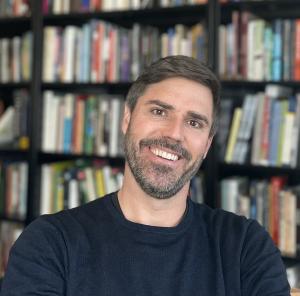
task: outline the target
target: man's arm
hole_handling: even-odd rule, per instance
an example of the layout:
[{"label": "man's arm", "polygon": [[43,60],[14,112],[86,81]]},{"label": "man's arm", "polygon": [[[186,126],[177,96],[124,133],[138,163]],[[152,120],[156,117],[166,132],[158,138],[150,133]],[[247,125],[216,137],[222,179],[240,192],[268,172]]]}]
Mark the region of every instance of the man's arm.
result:
[{"label": "man's arm", "polygon": [[249,225],[241,256],[241,274],[242,296],[259,296],[257,295],[265,296],[286,296],[290,295],[290,288],[287,279],[286,271],[279,251],[274,244],[271,238],[264,228],[262,228],[255,220]]},{"label": "man's arm", "polygon": [[41,217],[28,226],[21,235],[12,248],[9,259],[8,266],[2,285],[1,292],[2,296],[30,296],[34,295],[39,296],[61,296],[65,295],[65,282],[67,263],[67,259],[66,250],[62,233],[53,225],[43,217]]}]

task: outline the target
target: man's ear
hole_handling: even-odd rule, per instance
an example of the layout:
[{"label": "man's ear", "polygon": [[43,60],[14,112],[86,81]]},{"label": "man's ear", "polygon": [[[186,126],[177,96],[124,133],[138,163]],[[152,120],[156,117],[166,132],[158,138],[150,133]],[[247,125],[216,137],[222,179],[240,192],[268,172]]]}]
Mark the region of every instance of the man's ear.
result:
[{"label": "man's ear", "polygon": [[131,112],[127,104],[125,103],[124,109],[122,122],[122,126],[121,126],[123,134],[125,135],[128,128],[131,116]]}]

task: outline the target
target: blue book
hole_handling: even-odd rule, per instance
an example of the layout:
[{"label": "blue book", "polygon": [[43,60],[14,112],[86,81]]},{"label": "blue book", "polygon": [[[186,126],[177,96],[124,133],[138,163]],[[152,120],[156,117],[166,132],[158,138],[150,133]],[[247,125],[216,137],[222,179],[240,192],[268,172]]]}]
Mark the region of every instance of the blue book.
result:
[{"label": "blue book", "polygon": [[72,119],[70,118],[65,118],[64,121],[64,129],[63,146],[63,151],[66,152],[70,153],[71,152],[72,144]]},{"label": "blue book", "polygon": [[272,73],[273,77],[272,77],[274,81],[278,81],[282,79],[282,20],[278,19],[276,19],[273,23],[273,62],[272,69],[273,69]]}]

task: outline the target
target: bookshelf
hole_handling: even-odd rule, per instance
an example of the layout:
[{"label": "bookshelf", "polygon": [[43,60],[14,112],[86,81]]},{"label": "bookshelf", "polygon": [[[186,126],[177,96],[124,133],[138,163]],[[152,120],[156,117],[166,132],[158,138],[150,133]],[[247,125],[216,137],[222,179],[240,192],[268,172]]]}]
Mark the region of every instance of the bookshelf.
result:
[{"label": "bookshelf", "polygon": [[[230,109],[224,102],[225,110],[229,110],[232,118],[237,107],[242,107],[246,96],[263,93],[262,97],[269,95],[266,91],[267,87],[272,84],[274,88],[290,88],[291,94],[286,97],[289,112],[296,111],[291,108],[292,96],[297,97],[300,84],[292,65],[296,64],[293,59],[296,51],[294,25],[300,16],[298,12],[300,1],[274,1],[248,1],[217,3],[217,7],[219,33],[218,48],[226,48],[227,52],[225,64],[221,53],[219,53],[216,64],[222,81],[223,93],[223,98],[231,102]],[[283,230],[286,219],[279,203],[288,200],[283,197],[286,192],[298,192],[294,197],[294,202],[299,193],[296,188],[300,185],[299,172],[299,154],[297,165],[284,164],[280,163],[278,154],[276,164],[271,164],[271,142],[264,142],[269,144],[266,161],[253,161],[251,155],[255,146],[250,147],[245,163],[239,163],[235,160],[231,161],[219,157],[217,167],[219,186],[216,204],[220,207],[223,202],[225,207],[232,206],[225,203],[224,198],[226,191],[224,184],[239,191],[238,195],[240,207],[237,211],[242,211],[246,209],[246,213],[250,215],[258,215],[259,209],[259,193],[257,188],[265,186],[269,191],[276,190],[273,185],[280,187],[280,193],[275,195],[265,193],[264,199],[276,200],[269,209],[268,215],[267,228],[271,225],[271,234],[283,253],[285,262],[295,264],[299,259],[299,253],[294,251],[292,255],[285,254],[286,246],[282,246],[282,242],[278,242],[278,233]],[[280,62],[281,70],[276,75],[272,72],[274,68],[273,64],[278,52],[271,52],[271,61],[268,65],[268,46],[266,34],[266,29],[274,37],[276,32],[275,27],[279,22],[281,27]],[[281,130],[285,128],[287,120],[282,116],[282,126],[277,131],[270,129],[274,126],[274,104],[280,105],[283,97],[279,98],[271,99],[269,116],[264,112],[264,118],[269,117],[267,128],[269,134],[262,130],[268,140],[274,139],[274,134],[284,135]],[[250,32],[249,22],[257,30],[263,28],[262,41],[263,47],[256,43],[254,51],[257,59],[250,65],[247,59],[252,56],[249,47],[244,48],[242,43],[247,44],[249,36],[245,34]],[[232,38],[232,44],[239,44],[240,48],[235,46],[229,47],[224,46],[224,34],[220,31],[225,29],[228,34],[225,38]],[[254,75],[252,70],[239,68],[242,60],[248,66],[264,71]],[[252,144],[255,136],[254,123],[252,136],[248,145]],[[243,16],[247,19],[247,29],[243,27]],[[294,136],[285,137],[285,146]],[[283,216],[281,224],[273,221]],[[263,63],[254,64],[263,56]],[[235,64],[235,68],[230,68],[230,61]],[[277,42],[272,39],[273,49]],[[285,39],[290,34],[290,43]],[[287,50],[286,44],[292,44]],[[258,26],[253,25],[257,19]],[[256,122],[260,116],[255,115]],[[285,27],[291,28],[289,33]],[[285,186],[278,185],[281,181]],[[264,208],[271,205],[264,204]],[[287,56],[286,51],[292,54]],[[241,37],[242,33],[247,39]],[[275,223],[278,228],[274,230]],[[274,238],[272,234],[277,231]],[[256,35],[261,34],[256,30]],[[268,66],[271,70],[267,73]],[[249,196],[248,202],[245,196]],[[283,142],[279,139],[277,143]],[[299,151],[299,140],[297,148]],[[253,44],[257,41],[252,40]],[[296,133],[299,134],[299,128]],[[286,235],[282,232],[282,236]]]},{"label": "bookshelf", "polygon": [[[93,94],[106,93],[112,95],[125,95],[129,88],[131,79],[126,81],[100,82],[94,82],[90,80],[77,82],[71,81],[65,82],[57,80],[49,82],[43,81],[43,42],[45,35],[43,30],[47,27],[60,27],[62,31],[69,26],[81,27],[93,20],[100,20],[130,30],[135,22],[145,27],[150,25],[158,30],[159,34],[165,33],[170,27],[181,24],[189,28],[200,22],[205,21],[207,40],[207,54],[206,58],[211,67],[216,71],[220,69],[218,29],[221,25],[231,23],[232,11],[249,11],[266,20],[271,21],[277,18],[300,18],[300,1],[291,0],[263,1],[247,1],[220,3],[216,0],[210,0],[205,4],[187,5],[171,7],[158,7],[112,11],[75,12],[58,14],[51,13],[43,15],[43,1],[35,1],[31,0],[31,16],[13,17],[0,17],[0,28],[9,28],[9,30],[1,30],[0,37],[10,37],[30,30],[33,34],[32,53],[34,57],[31,67],[32,74],[30,81],[0,83],[0,93],[7,93],[11,98],[13,90],[26,88],[30,94],[29,133],[30,145],[27,151],[6,148],[0,150],[0,159],[10,159],[28,162],[28,193],[27,212],[25,224],[29,223],[38,216],[40,211],[42,165],[65,161],[75,161],[82,159],[104,161],[114,168],[124,164],[124,160],[121,156],[113,157],[93,154],[81,153],[45,152],[41,150],[44,95],[47,90],[57,93],[84,94]],[[274,176],[288,176],[289,185],[296,185],[300,183],[299,176],[299,167],[293,168],[286,167],[254,165],[248,162],[244,164],[226,163],[223,159],[219,159],[219,148],[215,141],[202,168],[204,179],[204,187],[208,194],[204,194],[206,203],[213,207],[220,206],[220,182],[225,178],[235,176],[245,176],[251,178],[268,179]],[[221,77],[224,96],[236,100],[236,104],[241,104],[243,95],[249,93],[263,92],[267,84],[290,87],[295,92],[300,91],[300,82],[291,80],[285,80],[251,81],[245,78],[237,77]],[[4,220],[14,220],[14,218],[0,216]]]},{"label": "bookshelf", "polygon": [[[10,81],[0,84],[0,91],[11,94],[16,89],[27,89],[30,95],[30,111],[28,120],[30,145],[28,151],[20,151],[16,149],[5,148],[0,151],[0,156],[5,159],[12,159],[18,161],[26,161],[28,165],[28,192],[27,213],[24,223],[28,224],[39,215],[41,182],[41,170],[44,164],[66,161],[77,161],[81,159],[104,161],[113,167],[124,165],[124,160],[121,156],[113,157],[93,154],[79,153],[45,152],[41,149],[42,134],[41,136],[43,117],[42,112],[45,92],[50,91],[61,94],[92,94],[107,93],[111,95],[125,95],[129,88],[131,79],[113,82],[102,81],[101,83],[89,81],[83,82],[67,82],[59,81],[47,82],[43,81],[43,51],[44,29],[48,26],[64,28],[71,26],[80,27],[94,19],[109,22],[115,25],[130,29],[135,22],[143,26],[151,26],[157,29],[160,34],[179,23],[185,26],[190,27],[201,21],[206,20],[206,27],[209,31],[208,46],[213,47],[215,42],[213,37],[215,28],[210,17],[214,14],[212,1],[208,4],[189,5],[169,7],[160,7],[156,6],[139,10],[135,9],[108,11],[90,11],[55,14],[51,13],[43,14],[43,1],[30,1],[31,14],[17,17],[6,16],[0,17],[0,25],[4,27],[10,26],[3,37],[12,36],[30,30],[33,35],[32,53],[34,57],[31,66],[32,75],[30,81],[25,81],[16,82]],[[207,58],[213,66],[214,58],[214,50],[207,50]],[[2,217],[2,219],[15,219],[12,217]]]}]

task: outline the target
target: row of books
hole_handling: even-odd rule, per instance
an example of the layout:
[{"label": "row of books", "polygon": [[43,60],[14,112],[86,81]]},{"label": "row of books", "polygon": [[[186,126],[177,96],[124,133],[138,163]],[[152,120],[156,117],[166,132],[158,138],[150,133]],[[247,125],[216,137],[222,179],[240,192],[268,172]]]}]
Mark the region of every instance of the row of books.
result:
[{"label": "row of books", "polygon": [[297,217],[299,209],[300,193],[300,186],[286,187],[286,177],[275,176],[268,180],[258,180],[250,181],[244,177],[233,177],[221,180],[221,207],[226,210],[242,215],[248,218],[256,219],[270,234],[275,243],[279,248],[283,255],[293,257],[299,255],[300,229],[300,225]]},{"label": "row of books", "polygon": [[21,219],[25,219],[27,211],[27,206],[28,168],[28,164],[25,162],[14,162],[2,161],[0,164],[0,214],[6,217],[16,218]]},{"label": "row of books", "polygon": [[102,156],[109,156],[113,157],[123,155],[122,148],[122,137],[120,127],[120,122],[122,117],[124,100],[123,97],[104,94],[93,95],[81,94],[83,95],[70,93],[64,94],[56,93],[52,91],[44,91],[43,109],[42,148],[43,152],[56,152],[82,154],[90,154]]},{"label": "row of books", "polygon": [[[254,94],[247,94],[244,99],[242,105],[234,108],[231,124],[228,135],[225,156],[225,161],[229,163],[238,163],[243,164],[247,162],[251,162],[251,164],[273,166],[285,166],[294,168],[300,165],[300,94],[293,95],[290,88],[277,85],[266,85],[265,92],[261,92]],[[225,120],[231,120],[229,114],[223,116],[222,123],[226,124],[222,129],[229,125],[229,121],[224,123]],[[223,104],[223,113],[226,108],[231,108],[234,102]],[[221,137],[224,142],[224,131]],[[232,115],[232,110],[228,112]]]},{"label": "row of books", "polygon": [[116,1],[108,0],[47,0],[43,0],[43,14],[64,14],[80,12],[108,11],[127,10],[133,10],[157,7],[168,7],[185,5],[202,4],[207,3],[207,0],[161,0],[157,1],[151,0],[114,0]]},{"label": "row of books", "polygon": [[87,202],[92,201],[109,193],[116,191],[121,187],[123,176],[121,169],[111,167],[105,163],[100,161],[96,161],[90,162],[82,160],[76,160],[78,161],[61,162],[49,164],[44,164],[42,167],[40,214],[53,213],[64,209],[68,209],[76,207]]},{"label": "row of books", "polygon": [[19,236],[23,230],[23,225],[17,223],[5,221],[1,221],[0,224],[0,277],[2,278],[4,275],[7,266],[10,250],[12,246]]},{"label": "row of books", "polygon": [[0,38],[0,83],[15,82],[21,82],[30,80],[31,76],[32,66],[32,51],[33,41],[32,32],[29,31],[20,36],[15,36],[11,38]]},{"label": "row of books", "polygon": [[197,24],[189,28],[182,25],[177,25],[161,34],[157,28],[149,27],[143,27],[138,24],[134,24],[131,29],[126,29],[104,21],[96,20],[92,20],[81,27],[71,26],[66,26],[65,28],[49,26],[44,29],[43,81],[48,82],[116,82],[131,81],[135,79],[144,67],[160,57],[181,54],[195,57],[201,60],[205,60],[207,55],[206,52],[207,44],[204,24]]},{"label": "row of books", "polygon": [[25,16],[29,16],[30,14],[30,0],[0,0],[0,17],[8,17]]},{"label": "row of books", "polygon": [[[29,148],[29,135],[28,137],[29,129],[28,125],[29,123],[28,117],[29,113],[29,96],[28,91],[24,89],[12,91],[12,97],[7,98],[5,95],[0,95],[0,147],[6,147],[25,150]],[[12,105],[5,106],[7,102],[12,102]]]},{"label": "row of books", "polygon": [[219,26],[219,73],[222,78],[227,79],[244,79],[256,81],[267,80],[272,80],[276,81],[283,80],[300,80],[300,19],[277,19],[269,21],[259,18],[247,11],[234,11],[232,14],[232,22],[226,25]]}]

